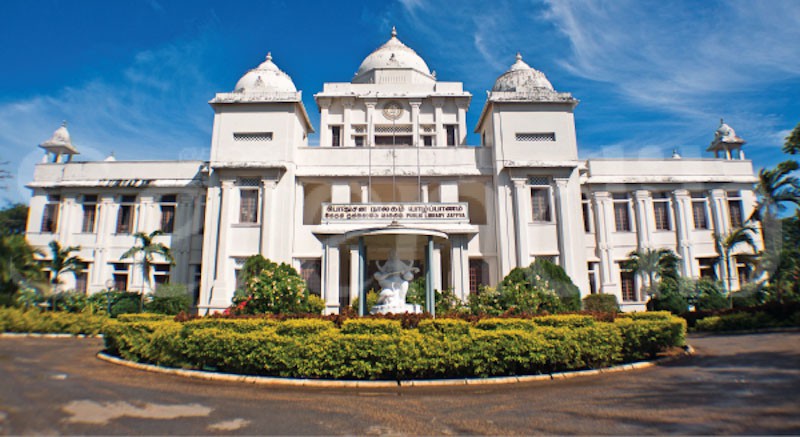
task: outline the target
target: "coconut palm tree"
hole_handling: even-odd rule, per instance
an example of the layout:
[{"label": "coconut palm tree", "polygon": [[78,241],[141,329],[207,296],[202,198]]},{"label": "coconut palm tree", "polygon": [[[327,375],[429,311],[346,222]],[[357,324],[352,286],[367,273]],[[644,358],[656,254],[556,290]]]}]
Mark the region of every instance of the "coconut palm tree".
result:
[{"label": "coconut palm tree", "polygon": [[33,285],[44,278],[40,265],[36,260],[36,256],[43,256],[40,251],[31,247],[22,235],[10,235],[0,237],[0,294],[4,295],[3,299],[9,299],[22,285],[31,288],[45,288]]},{"label": "coconut palm tree", "polygon": [[57,291],[61,283],[61,275],[67,273],[72,273],[75,275],[82,273],[84,266],[84,262],[77,256],[73,256],[72,253],[80,250],[80,246],[72,246],[62,247],[58,241],[53,240],[49,243],[50,255],[50,259],[45,262],[45,266],[50,272],[50,282],[54,292]]},{"label": "coconut palm tree", "polygon": [[668,277],[677,279],[677,264],[679,259],[673,251],[668,249],[641,249],[628,253],[628,259],[623,264],[623,268],[629,269],[636,274],[647,280],[647,285],[643,287],[648,290],[649,295],[655,293],[657,280],[659,278],[664,278]]},{"label": "coconut palm tree", "polygon": [[757,196],[756,207],[748,220],[759,222],[764,236],[765,250],[765,257],[762,267],[770,271],[775,267],[770,261],[780,251],[781,237],[781,223],[778,215],[786,210],[787,205],[800,206],[800,180],[791,174],[800,167],[796,161],[790,160],[779,163],[774,169],[760,169],[755,192]]},{"label": "coconut palm tree", "polygon": [[155,238],[163,234],[162,230],[157,230],[148,234],[144,232],[138,232],[134,234],[135,241],[135,245],[121,255],[121,259],[134,258],[141,253],[140,262],[143,276],[142,291],[142,297],[146,291],[146,287],[152,289],[151,278],[150,274],[155,255],[158,255],[171,264],[174,263],[170,248],[162,243],[154,242]]},{"label": "coconut palm tree", "polygon": [[737,247],[743,244],[749,246],[755,253],[757,249],[754,236],[756,235],[757,229],[750,225],[746,225],[735,229],[723,235],[715,234],[715,244],[719,257],[723,276],[725,279],[726,292],[730,295],[732,291],[731,270],[731,262],[734,256],[733,253]]}]

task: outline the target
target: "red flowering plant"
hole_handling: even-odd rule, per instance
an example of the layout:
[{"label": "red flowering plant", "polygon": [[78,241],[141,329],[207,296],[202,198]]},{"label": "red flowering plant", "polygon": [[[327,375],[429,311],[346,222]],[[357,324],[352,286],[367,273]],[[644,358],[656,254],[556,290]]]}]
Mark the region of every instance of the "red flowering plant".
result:
[{"label": "red flowering plant", "polygon": [[320,298],[309,293],[306,283],[292,266],[284,263],[278,264],[264,258],[260,255],[255,255],[248,258],[240,273],[240,280],[244,285],[234,296],[233,305],[228,311],[231,315],[254,314],[299,314],[304,313],[319,314],[324,308],[324,303]]}]

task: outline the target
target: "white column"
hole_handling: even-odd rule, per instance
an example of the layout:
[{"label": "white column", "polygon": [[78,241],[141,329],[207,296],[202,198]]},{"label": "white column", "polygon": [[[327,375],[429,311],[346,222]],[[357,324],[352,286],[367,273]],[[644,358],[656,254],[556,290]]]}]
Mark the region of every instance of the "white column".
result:
[{"label": "white column", "polygon": [[433,284],[434,290],[442,291],[443,289],[442,281],[443,277],[442,267],[441,246],[438,244],[434,244],[433,253],[433,259],[431,260],[431,264],[433,280]]},{"label": "white column", "polygon": [[605,294],[615,294],[621,303],[621,292],[617,283],[616,268],[614,262],[610,235],[612,226],[614,226],[613,205],[613,200],[610,193],[605,191],[600,191],[592,193],[594,204],[597,246],[597,254],[600,261],[599,265],[601,284],[601,292]]},{"label": "white column", "polygon": [[60,207],[59,221],[57,230],[58,234],[58,240],[62,247],[71,245],[72,235],[75,231],[73,228],[75,222],[74,217],[76,214],[76,200],[75,193],[63,196]]},{"label": "white column", "polygon": [[575,202],[571,202],[569,188],[569,178],[555,178],[555,195],[558,214],[557,217],[557,224],[559,236],[559,252],[560,264],[565,271],[573,280],[576,284],[580,284],[584,283],[583,278],[587,276],[584,257],[577,252],[582,249],[585,251],[580,243],[584,236],[583,233],[575,232],[574,219],[580,217],[581,209],[575,209]]},{"label": "white column", "polygon": [[455,293],[462,301],[466,301],[469,294],[469,262],[468,257],[467,242],[464,235],[451,235],[451,276],[453,288]]},{"label": "white column", "polygon": [[317,100],[320,107],[320,147],[331,147],[331,142],[330,129],[328,124],[329,112],[329,108],[331,103],[330,99],[321,98]]},{"label": "white column", "polygon": [[331,203],[350,203],[351,199],[351,192],[349,182],[348,180],[335,180],[331,182]]},{"label": "white column", "polygon": [[468,105],[468,101],[462,100],[457,100],[457,107],[458,111],[457,115],[458,125],[458,132],[457,145],[466,145],[466,112]]},{"label": "white column", "polygon": [[200,295],[197,303],[201,315],[205,315],[211,302],[213,293],[213,287],[215,276],[218,251],[217,245],[219,229],[221,190],[219,184],[217,173],[212,173],[209,177],[209,183],[206,195],[206,206],[201,263],[201,274]]},{"label": "white column", "polygon": [[210,305],[215,308],[220,309],[224,308],[230,305],[232,297],[226,280],[229,273],[229,269],[232,264],[229,259],[227,247],[228,247],[229,230],[232,222],[231,218],[232,214],[232,198],[234,194],[234,180],[221,180],[221,201],[219,227],[216,244],[217,249],[215,279],[213,287],[214,287]]},{"label": "white column", "polygon": [[429,184],[424,182],[421,186],[421,202],[426,203],[430,202],[429,201]]},{"label": "white column", "polygon": [[363,203],[367,203],[369,198],[369,186],[367,182],[360,182],[360,191],[361,195],[360,202]]},{"label": "white column", "polygon": [[35,190],[33,196],[30,198],[28,215],[26,223],[26,233],[34,234],[39,233],[45,206],[47,202],[47,194],[43,191],[39,190]]},{"label": "white column", "polygon": [[367,111],[367,137],[366,144],[369,148],[374,146],[374,113],[377,102],[375,99],[366,99],[364,101]]},{"label": "white column", "polygon": [[530,221],[530,190],[525,179],[516,179],[512,181],[514,186],[513,193],[513,198],[516,236],[517,262],[516,267],[527,267],[530,263],[528,233],[528,225]]},{"label": "white column", "polygon": [[633,192],[634,207],[636,219],[638,248],[641,250],[646,249],[651,249],[653,246],[651,239],[652,234],[655,228],[655,221],[652,203],[651,193],[646,190],[638,190]]},{"label": "white column", "polygon": [[350,259],[350,266],[349,289],[348,303],[351,304],[358,299],[359,277],[359,253],[357,245],[352,245],[349,247]]},{"label": "white column", "polygon": [[190,243],[193,227],[193,218],[194,214],[193,199],[191,195],[185,194],[180,194],[177,199],[178,203],[176,208],[174,220],[174,227],[170,242],[175,264],[171,274],[170,282],[189,284],[189,271]]},{"label": "white column", "polygon": [[436,137],[435,146],[438,147],[446,147],[446,137],[443,126],[443,110],[444,98],[433,98],[432,103],[434,107],[435,129],[435,133]]},{"label": "white column", "polygon": [[276,184],[276,180],[266,179],[262,179],[261,183],[262,199],[262,210],[260,216],[260,241],[259,250],[261,255],[269,259],[275,259],[271,249],[273,247],[272,242],[273,237],[272,228],[274,220],[270,215],[273,210],[273,194]]},{"label": "white column", "polygon": [[353,146],[351,135],[351,125],[350,121],[351,111],[353,104],[353,100],[348,98],[342,99],[343,109],[343,115],[342,140],[342,147],[349,147]]},{"label": "white column", "polygon": [[458,202],[459,198],[458,181],[456,180],[444,180],[440,182],[440,202]]},{"label": "white column", "polygon": [[409,101],[411,108],[412,137],[412,144],[414,147],[418,147],[421,145],[419,139],[419,110],[421,105],[421,101]]},{"label": "white column", "polygon": [[323,243],[323,254],[322,261],[323,273],[322,282],[323,286],[322,291],[322,298],[325,302],[326,306],[324,310],[325,314],[336,314],[339,310],[339,271],[340,267],[338,242],[332,238],[328,238]]},{"label": "white column", "polygon": [[710,203],[714,226],[714,231],[715,235],[724,235],[731,232],[726,194],[724,190],[720,189],[713,189],[709,191]]},{"label": "white column", "polygon": [[100,289],[104,289],[106,281],[110,279],[109,269],[107,265],[109,256],[108,251],[110,243],[110,238],[114,231],[114,222],[116,215],[114,196],[109,194],[100,195],[97,214],[97,236],[94,257],[94,264],[92,267],[90,280],[93,288]]},{"label": "white column", "polygon": [[691,231],[693,227],[692,207],[690,193],[686,190],[680,189],[673,192],[675,209],[676,226],[678,246],[678,254],[681,258],[682,275],[686,277],[695,278],[698,276],[695,270],[694,263],[693,245],[691,239]]}]

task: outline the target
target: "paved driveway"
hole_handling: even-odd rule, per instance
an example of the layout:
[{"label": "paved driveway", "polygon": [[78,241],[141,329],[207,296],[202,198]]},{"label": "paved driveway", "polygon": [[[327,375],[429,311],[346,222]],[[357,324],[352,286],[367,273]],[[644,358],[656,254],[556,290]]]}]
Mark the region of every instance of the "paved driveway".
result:
[{"label": "paved driveway", "polygon": [[561,380],[509,385],[470,387],[379,389],[333,389],[279,388],[194,380],[133,370],[98,360],[93,355],[103,347],[98,339],[0,338],[0,433],[5,434],[388,434],[646,434],[680,433],[697,434],[800,434],[800,333],[769,334],[691,338],[698,355],[649,369]]}]

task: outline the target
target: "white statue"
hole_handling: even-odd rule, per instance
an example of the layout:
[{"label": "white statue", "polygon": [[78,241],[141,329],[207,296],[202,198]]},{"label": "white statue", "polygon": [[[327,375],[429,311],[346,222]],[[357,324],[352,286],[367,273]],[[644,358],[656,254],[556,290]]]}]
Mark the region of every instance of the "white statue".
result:
[{"label": "white statue", "polygon": [[371,313],[388,313],[419,312],[418,305],[406,305],[406,297],[409,286],[409,281],[413,280],[414,274],[419,272],[419,268],[413,267],[413,261],[405,262],[398,258],[396,249],[392,249],[386,262],[382,265],[376,261],[377,266],[379,271],[374,274],[374,277],[381,286],[381,290],[377,304],[372,309]]}]

